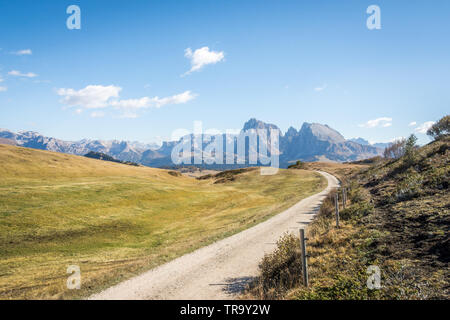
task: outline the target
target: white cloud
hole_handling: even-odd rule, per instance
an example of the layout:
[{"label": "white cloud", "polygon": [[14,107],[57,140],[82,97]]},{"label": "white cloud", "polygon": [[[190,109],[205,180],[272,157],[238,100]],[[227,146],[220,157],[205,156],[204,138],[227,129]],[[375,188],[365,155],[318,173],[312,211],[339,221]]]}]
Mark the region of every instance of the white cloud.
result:
[{"label": "white cloud", "polygon": [[4,92],[7,91],[7,87],[1,86],[0,87],[0,92]]},{"label": "white cloud", "polygon": [[171,96],[170,97],[160,98],[157,97],[153,98],[156,104],[156,107],[161,107],[165,105],[172,104],[183,104],[188,102],[189,101],[194,99],[197,95],[192,93],[191,91],[185,91],[183,93]]},{"label": "white cloud", "polygon": [[34,78],[32,77],[37,77],[38,75],[34,73],[30,72],[26,73],[20,73],[22,72],[15,70],[11,70],[13,71],[8,72],[8,75],[23,77]]},{"label": "white cloud", "polygon": [[167,97],[161,98],[157,97],[144,97],[137,99],[127,99],[121,100],[111,101],[111,106],[121,110],[122,114],[121,117],[126,118],[136,118],[137,116],[136,110],[140,109],[153,108],[158,108],[162,107],[166,105],[177,104],[183,104],[188,102],[198,96],[190,91],[185,91],[183,93]]},{"label": "white cloud", "polygon": [[22,50],[17,51],[11,53],[13,54],[18,55],[30,55],[32,54],[32,50],[30,49],[24,49]]},{"label": "white cloud", "polygon": [[317,87],[313,89],[317,92],[320,92],[326,89],[327,88],[327,84],[325,84],[321,87]]},{"label": "white cloud", "polygon": [[415,131],[419,133],[426,134],[426,133],[431,126],[432,126],[436,123],[433,121],[427,121],[420,125],[416,128],[415,127]]},{"label": "white cloud", "polygon": [[[153,108],[158,108],[172,104],[182,104],[194,99],[197,95],[190,91],[186,91],[182,93],[167,97],[159,98],[158,96],[154,97],[145,97],[133,99],[119,99],[119,94],[122,89],[121,87],[115,86],[90,85],[80,90],[62,88],[57,90],[57,94],[63,97],[61,101],[64,104],[70,107],[79,107],[75,112],[79,114],[84,109],[95,109],[111,107],[118,109],[122,112],[121,117],[130,118],[136,118],[137,114],[136,111],[140,109]],[[90,116],[97,117],[101,114],[93,112]]]},{"label": "white cloud", "polygon": [[69,89],[63,88],[57,90],[57,94],[63,97],[61,102],[69,106],[77,106],[89,109],[98,108],[103,108],[108,106],[110,98],[118,98],[121,88],[117,86],[111,85],[107,86],[97,85],[89,85],[82,89],[77,91],[73,89]]},{"label": "white cloud", "polygon": [[141,97],[143,98],[133,99],[128,99],[113,101],[111,101],[111,105],[114,107],[124,109],[136,109],[147,108],[151,106],[152,104],[152,99],[148,97]]},{"label": "white cloud", "polygon": [[210,51],[209,47],[205,46],[194,51],[190,48],[185,49],[185,57],[190,59],[191,65],[191,69],[182,76],[187,75],[195,71],[198,71],[208,64],[216,64],[224,59],[224,53],[222,50],[221,52],[215,51]]},{"label": "white cloud", "polygon": [[415,121],[411,122],[407,125],[411,127],[412,126],[418,125],[417,124],[417,122]]},{"label": "white cloud", "polygon": [[392,118],[386,117],[383,117],[371,120],[370,120],[363,124],[359,124],[358,126],[360,127],[367,128],[374,128],[380,126],[384,127],[388,127],[392,126]]}]

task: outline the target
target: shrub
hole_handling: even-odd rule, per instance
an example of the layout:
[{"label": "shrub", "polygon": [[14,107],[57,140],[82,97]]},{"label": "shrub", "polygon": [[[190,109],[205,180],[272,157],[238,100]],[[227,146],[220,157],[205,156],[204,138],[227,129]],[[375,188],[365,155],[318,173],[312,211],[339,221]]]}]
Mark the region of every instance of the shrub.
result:
[{"label": "shrub", "polygon": [[259,286],[262,291],[262,295],[266,298],[274,298],[278,296],[301,283],[302,266],[301,259],[301,251],[299,241],[300,240],[291,234],[285,234],[277,243],[277,247],[275,251],[265,256],[259,266],[260,272]]},{"label": "shrub", "polygon": [[297,169],[303,169],[304,167],[304,163],[303,163],[299,160],[297,160],[296,163],[288,166],[288,169],[294,168]]},{"label": "shrub", "polygon": [[346,220],[353,219],[357,219],[367,215],[373,211],[374,207],[373,205],[366,201],[362,201],[360,202],[354,203],[348,207],[344,210],[341,211],[340,214],[341,219]]},{"label": "shrub", "polygon": [[177,177],[181,176],[182,174],[176,171],[168,171],[167,173],[170,175]]},{"label": "shrub", "polygon": [[438,168],[434,168],[428,172],[427,176],[426,177],[426,184],[430,187],[440,189],[448,189],[450,179],[450,175],[449,168],[447,167],[440,167]]},{"label": "shrub", "polygon": [[442,118],[430,128],[427,132],[428,135],[434,139],[438,139],[444,136],[448,136],[450,133],[450,115],[447,115]]},{"label": "shrub", "polygon": [[422,189],[423,179],[421,175],[411,169],[406,172],[402,181],[397,185],[396,190],[396,196],[398,201],[408,200],[418,196]]},{"label": "shrub", "polygon": [[353,187],[349,190],[348,195],[348,199],[353,203],[364,202],[369,200],[370,199],[370,195],[368,194],[367,190],[360,187]]},{"label": "shrub", "polygon": [[325,285],[319,285],[311,290],[309,291],[299,291],[296,297],[297,299],[314,300],[360,300],[369,299],[373,297],[377,297],[378,293],[376,290],[368,290],[366,283],[367,277],[366,270],[361,269],[356,271],[355,274],[349,275],[341,274],[336,275],[331,281],[332,282]]}]

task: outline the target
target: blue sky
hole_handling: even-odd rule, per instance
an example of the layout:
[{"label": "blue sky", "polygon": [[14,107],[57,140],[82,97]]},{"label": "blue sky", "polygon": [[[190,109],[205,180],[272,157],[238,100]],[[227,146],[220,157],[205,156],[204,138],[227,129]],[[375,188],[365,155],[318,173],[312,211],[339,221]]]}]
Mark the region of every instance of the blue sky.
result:
[{"label": "blue sky", "polygon": [[[304,121],[328,124],[348,138],[360,136],[371,141],[386,141],[415,132],[423,144],[429,139],[417,130],[421,125],[435,121],[447,113],[450,105],[450,1],[363,1],[302,1],[226,0],[105,1],[101,0],[77,1],[50,0],[42,1],[0,1],[0,127],[15,131],[30,130],[67,140],[87,138],[136,140],[146,142],[168,137],[177,128],[192,129],[194,120],[203,121],[203,128],[240,129],[245,121],[252,117],[276,124],[284,131],[290,126],[299,128]],[[381,30],[369,30],[366,26],[367,6],[377,4],[381,10]],[[74,4],[81,8],[81,30],[69,30],[66,25],[67,7]]]}]

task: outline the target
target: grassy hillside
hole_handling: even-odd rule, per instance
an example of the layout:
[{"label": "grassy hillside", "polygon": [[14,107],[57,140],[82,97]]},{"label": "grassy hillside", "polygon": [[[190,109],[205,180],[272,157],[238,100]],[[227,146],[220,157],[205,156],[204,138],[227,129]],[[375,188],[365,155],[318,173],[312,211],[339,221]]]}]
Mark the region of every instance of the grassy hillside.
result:
[{"label": "grassy hillside", "polygon": [[[347,207],[344,211],[340,202],[341,221],[339,230],[335,227],[333,194],[322,205],[318,218],[308,228],[308,245],[310,284],[309,289],[303,286],[297,271],[301,269],[298,240],[288,237],[281,240],[277,251],[265,258],[261,265],[261,275],[259,280],[247,294],[247,298],[328,299],[450,299],[450,200],[448,189],[450,178],[450,138],[447,137],[429,144],[417,150],[410,156],[391,160],[377,159],[369,166],[346,164],[336,165],[316,164],[311,167],[336,173],[344,178],[344,184],[349,190]],[[380,267],[381,289],[371,289],[367,288],[367,270],[370,265]]]},{"label": "grassy hillside", "polygon": [[[327,181],[317,174],[301,170],[280,170],[279,174],[272,176],[261,176],[258,169],[236,175],[233,180],[218,183],[213,179],[199,180],[183,176],[172,175],[169,171],[143,167],[136,167],[63,154],[4,145],[0,146],[0,298],[71,298],[82,297],[214,241],[242,230],[264,220],[325,187]],[[66,290],[66,270],[69,265],[80,265],[82,281],[82,290]]]}]

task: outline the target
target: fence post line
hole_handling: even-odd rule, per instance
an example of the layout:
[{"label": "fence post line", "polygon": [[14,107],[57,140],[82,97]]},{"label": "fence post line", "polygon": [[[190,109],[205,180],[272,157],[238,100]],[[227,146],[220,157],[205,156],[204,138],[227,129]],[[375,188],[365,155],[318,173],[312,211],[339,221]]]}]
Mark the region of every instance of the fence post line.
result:
[{"label": "fence post line", "polygon": [[339,228],[339,197],[337,192],[335,195],[335,207],[336,223],[336,227]]},{"label": "fence post line", "polygon": [[345,188],[345,200],[347,203],[347,199],[348,193],[347,194],[348,188]]},{"label": "fence post line", "polygon": [[343,208],[345,211],[346,205],[346,188],[342,188],[342,194]]},{"label": "fence post line", "polygon": [[309,285],[307,260],[306,243],[305,233],[304,229],[300,229],[300,240],[301,250],[302,264],[303,282],[306,287]]}]

